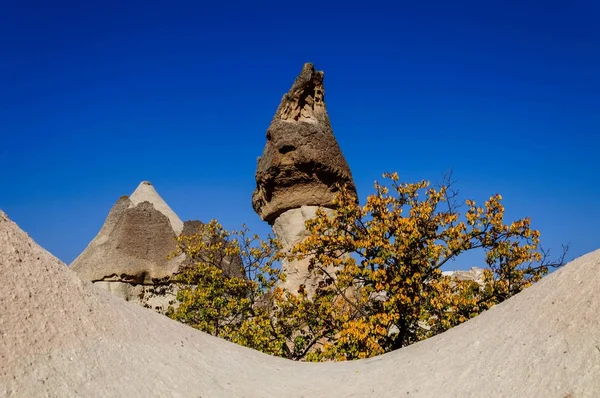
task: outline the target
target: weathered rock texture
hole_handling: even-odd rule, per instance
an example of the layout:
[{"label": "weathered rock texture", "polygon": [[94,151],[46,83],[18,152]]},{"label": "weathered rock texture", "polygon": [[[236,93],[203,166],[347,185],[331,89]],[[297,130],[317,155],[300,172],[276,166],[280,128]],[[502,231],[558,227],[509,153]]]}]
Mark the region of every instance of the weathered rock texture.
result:
[{"label": "weathered rock texture", "polygon": [[[273,119],[267,131],[267,142],[262,156],[258,162],[256,174],[257,187],[253,194],[252,203],[255,210],[263,219],[273,226],[274,234],[282,241],[284,250],[288,251],[306,236],[304,221],[315,217],[315,211],[318,207],[333,208],[333,201],[338,189],[337,184],[345,184],[350,191],[355,193],[355,187],[349,167],[333,134],[324,99],[323,72],[315,70],[312,64],[306,63],[288,93],[284,95]],[[295,293],[301,284],[308,288],[309,294],[317,286],[317,280],[310,277],[308,270],[309,258],[302,261],[289,262],[284,261],[281,268],[288,277],[283,286]]]},{"label": "weathered rock texture", "polygon": [[[202,253],[198,253],[198,257],[194,258],[185,258],[182,263],[179,270],[181,271],[185,269],[185,267],[192,266],[201,261],[212,262],[216,261],[220,263],[219,266],[223,271],[226,276],[232,276],[240,278],[245,278],[246,276],[242,261],[240,256],[228,256],[226,253],[226,246],[223,246],[219,252],[213,253],[209,256],[206,252]],[[198,233],[204,224],[201,221],[196,220],[192,221],[185,221],[181,235],[185,235],[190,236]]]},{"label": "weathered rock texture", "polygon": [[272,224],[279,215],[288,210],[308,205],[331,207],[336,191],[335,183],[346,184],[351,191],[355,190],[351,173],[332,131],[324,100],[323,71],[315,71],[313,64],[307,62],[288,93],[284,95],[273,119],[267,131],[267,141],[263,154],[258,162],[256,174],[257,187],[253,194],[252,203],[255,210],[264,220]]},{"label": "weathered rock texture", "polygon": [[160,315],[115,298],[83,281],[56,258],[35,243],[0,211],[0,286],[0,353],[0,397],[248,397],[446,397],[518,397],[579,398],[600,396],[600,266],[600,250],[579,258],[521,293],[464,324],[435,337],[380,357],[344,363],[297,363],[265,355],[205,334]]},{"label": "weathered rock texture", "polygon": [[445,271],[441,273],[446,276],[450,276],[464,281],[473,281],[479,284],[479,285],[483,285],[483,276],[484,272],[483,268],[473,267],[468,270],[461,270]]},{"label": "weathered rock texture", "polygon": [[82,279],[92,281],[99,287],[118,297],[161,311],[166,309],[175,299],[175,293],[173,289],[163,286],[165,279],[171,276],[183,266],[189,263],[183,255],[168,260],[169,255],[176,251],[176,237],[182,233],[191,234],[196,232],[201,221],[187,221],[183,223],[156,191],[150,182],[145,181],[140,184],[131,196],[122,196],[110,211],[99,233],[82,253],[72,262],[71,267]]},{"label": "weathered rock texture", "polygon": [[168,256],[176,250],[176,237],[182,232],[184,224],[158,194],[150,182],[142,182],[130,197],[122,196],[113,207],[99,233],[82,253],[72,263],[70,267],[84,279],[94,282],[121,282],[139,284],[151,284],[153,279],[168,277],[176,271],[184,258],[180,257],[168,260]]},{"label": "weathered rock texture", "polygon": [[[170,284],[168,278],[185,267],[192,265],[195,261],[182,255],[169,259],[170,255],[176,251],[176,238],[181,235],[191,235],[198,232],[203,223],[196,220],[182,222],[179,218],[155,190],[151,183],[144,181],[137,188],[131,196],[122,196],[110,211],[99,233],[88,246],[69,266],[85,280],[89,280],[113,295],[162,312],[175,303],[176,287]],[[240,277],[245,276],[240,259],[223,256],[222,267],[225,272]]]}]

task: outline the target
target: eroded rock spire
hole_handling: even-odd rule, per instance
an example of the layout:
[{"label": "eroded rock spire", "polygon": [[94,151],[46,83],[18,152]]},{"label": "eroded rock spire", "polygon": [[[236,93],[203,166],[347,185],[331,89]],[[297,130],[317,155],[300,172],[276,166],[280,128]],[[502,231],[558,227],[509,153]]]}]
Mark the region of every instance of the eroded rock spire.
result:
[{"label": "eroded rock spire", "polygon": [[[284,95],[273,119],[267,131],[267,140],[262,157],[259,159],[256,174],[257,187],[253,194],[252,203],[255,210],[263,219],[273,226],[273,231],[282,244],[284,251],[289,251],[307,236],[305,221],[315,217],[316,210],[321,207],[330,214],[335,210],[333,204],[338,188],[337,184],[345,185],[350,192],[355,192],[355,187],[349,167],[333,134],[324,99],[323,72],[315,70],[312,64],[306,63],[288,93]],[[286,281],[281,285],[294,293],[302,286],[310,295],[316,288],[318,281],[308,269],[310,260],[307,258],[300,261],[282,261],[282,269],[286,276]]]},{"label": "eroded rock spire", "polygon": [[286,211],[308,205],[330,207],[336,193],[336,183],[346,184],[351,191],[355,188],[350,170],[332,131],[324,99],[323,72],[315,70],[313,64],[306,63],[288,93],[284,95],[266,134],[267,142],[262,156],[259,160],[256,173],[257,186],[252,198],[253,207],[263,220],[273,224],[276,218]]}]

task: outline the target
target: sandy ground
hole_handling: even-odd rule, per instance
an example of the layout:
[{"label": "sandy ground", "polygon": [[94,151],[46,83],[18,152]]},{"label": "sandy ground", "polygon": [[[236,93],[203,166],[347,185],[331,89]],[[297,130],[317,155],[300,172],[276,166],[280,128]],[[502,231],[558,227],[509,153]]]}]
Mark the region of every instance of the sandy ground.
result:
[{"label": "sandy ground", "polygon": [[383,356],[354,362],[317,364],[297,363],[265,355],[204,334],[140,307],[113,297],[79,278],[61,262],[34,242],[0,211],[0,377],[0,396],[19,397],[426,397],[550,397],[571,398],[600,396],[600,250],[579,258],[522,293],[476,318],[439,336]]}]

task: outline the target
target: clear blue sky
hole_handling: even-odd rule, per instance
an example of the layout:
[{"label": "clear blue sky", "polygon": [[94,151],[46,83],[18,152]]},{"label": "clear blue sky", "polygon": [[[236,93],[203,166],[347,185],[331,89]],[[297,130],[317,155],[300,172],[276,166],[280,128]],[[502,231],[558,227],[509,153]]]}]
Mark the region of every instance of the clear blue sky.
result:
[{"label": "clear blue sky", "polygon": [[600,3],[596,1],[520,1],[260,2],[51,1],[0,0],[0,207],[42,246],[69,264],[97,233],[109,210],[119,196],[131,193],[142,180],[150,180],[182,220],[219,218],[229,229],[244,223],[262,234],[270,230],[251,209],[256,161],[265,144],[265,132],[283,93],[287,91],[305,61],[325,71],[326,100],[334,131],[351,168],[362,200],[373,191],[372,184],[385,171],[398,171],[404,180],[437,179],[451,168],[462,196],[482,201],[496,192],[503,194],[509,219],[531,216],[546,246],[558,249],[562,243],[572,243],[571,258],[600,248],[600,137]]}]

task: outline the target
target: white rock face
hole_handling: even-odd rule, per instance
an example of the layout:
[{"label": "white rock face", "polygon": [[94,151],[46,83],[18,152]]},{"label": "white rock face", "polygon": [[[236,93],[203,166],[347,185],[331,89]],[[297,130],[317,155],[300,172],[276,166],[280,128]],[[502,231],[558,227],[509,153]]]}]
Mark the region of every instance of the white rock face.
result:
[{"label": "white rock face", "polygon": [[7,397],[293,397],[478,397],[520,397],[579,398],[600,396],[600,250],[581,257],[521,293],[464,324],[435,337],[388,354],[365,360],[340,363],[297,363],[269,356],[202,333],[165,317],[111,296],[82,280],[57,259],[39,246],[0,210],[0,302],[0,397]]},{"label": "white rock face", "polygon": [[476,267],[473,267],[468,270],[463,270],[445,271],[441,273],[445,276],[451,276],[456,278],[460,280],[468,280],[476,282],[481,285],[483,285],[483,275],[484,269]]},{"label": "white rock face", "polygon": [[[274,235],[281,241],[284,252],[289,252],[294,246],[308,236],[308,232],[305,227],[305,222],[316,217],[316,211],[320,206],[303,206],[300,208],[292,209],[285,212],[275,219],[273,226]],[[304,285],[309,293],[313,293],[316,289],[319,278],[312,277],[308,269],[310,257],[299,261],[282,261],[282,270],[286,275],[286,281],[281,283],[281,287],[288,289],[291,293],[296,293],[300,285]],[[333,210],[324,208],[325,212],[329,215],[333,215]]]}]

